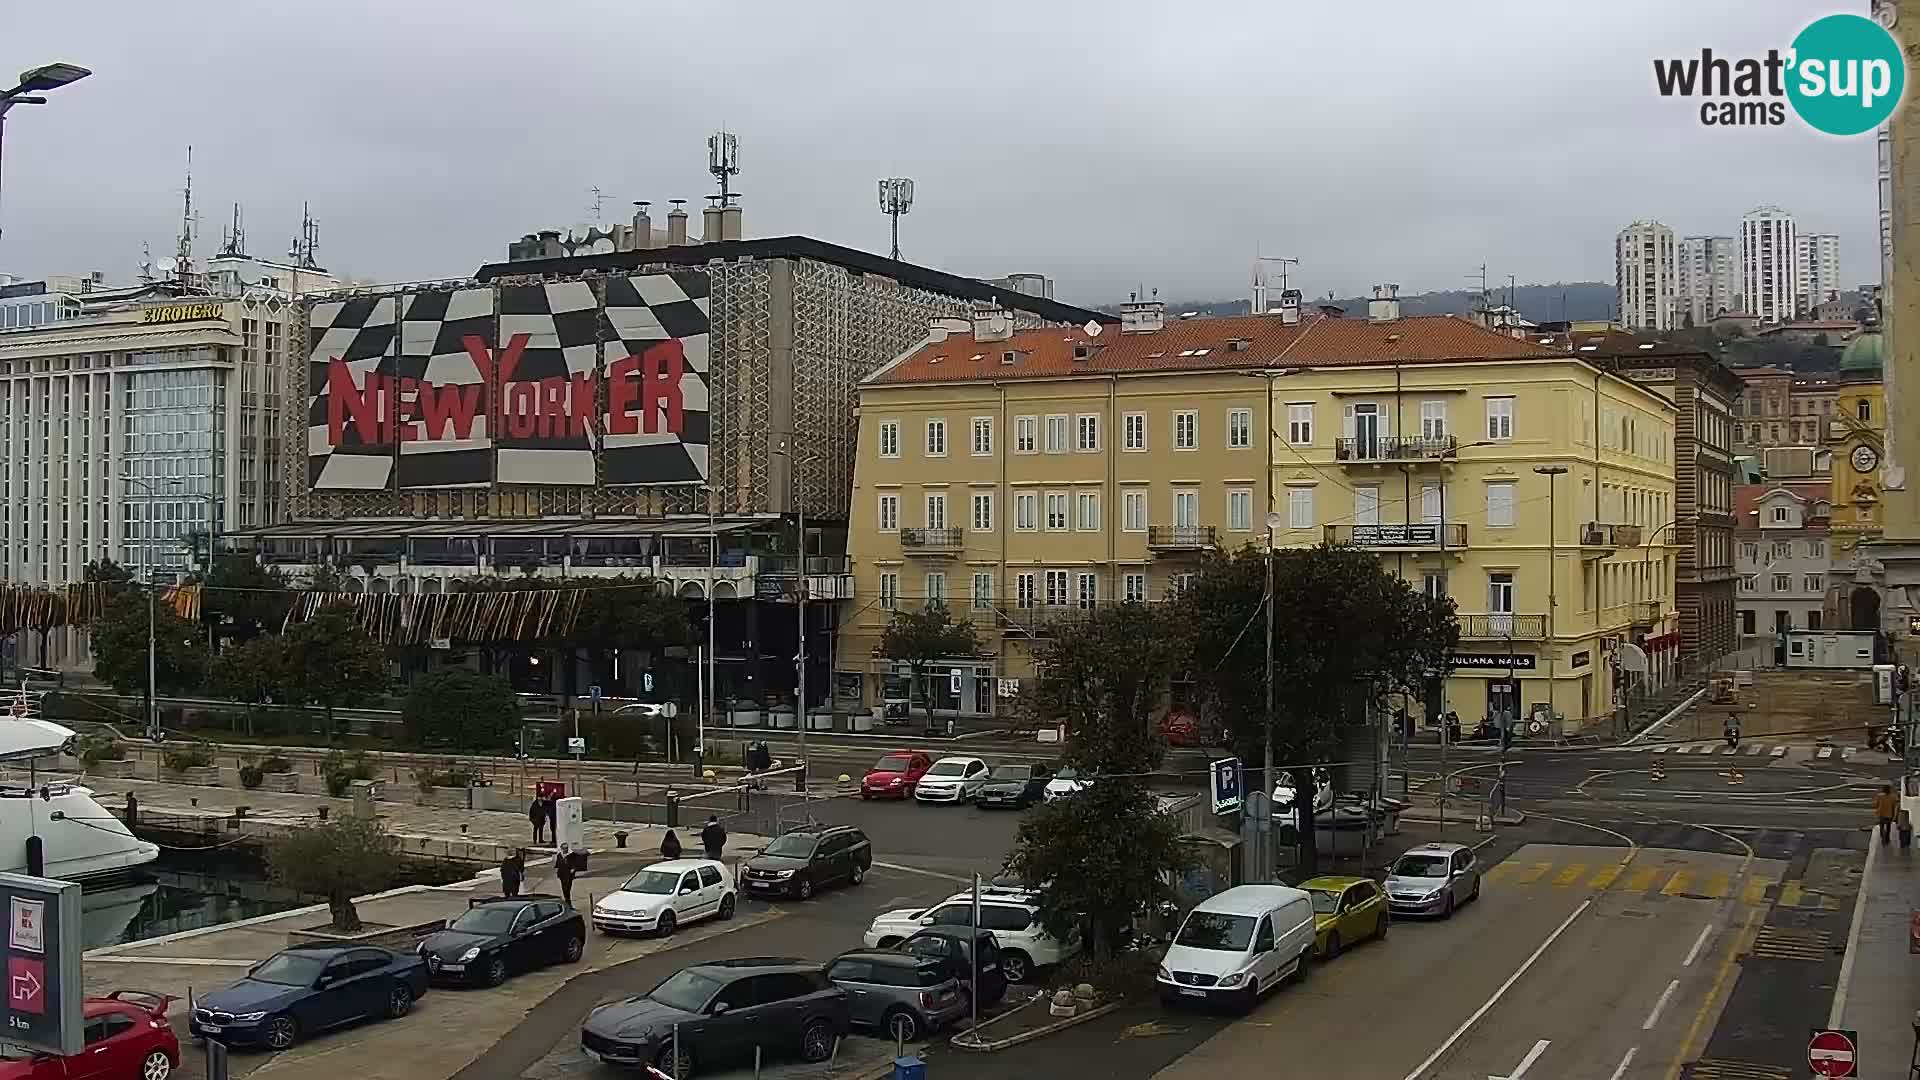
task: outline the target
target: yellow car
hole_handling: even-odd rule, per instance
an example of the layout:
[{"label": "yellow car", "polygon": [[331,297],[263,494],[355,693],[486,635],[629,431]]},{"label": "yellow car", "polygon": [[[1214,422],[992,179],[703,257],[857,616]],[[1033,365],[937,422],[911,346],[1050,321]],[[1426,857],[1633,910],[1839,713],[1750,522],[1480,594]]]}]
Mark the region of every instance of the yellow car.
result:
[{"label": "yellow car", "polygon": [[1389,925],[1389,912],[1386,897],[1378,882],[1366,877],[1322,876],[1303,882],[1299,887],[1309,893],[1315,914],[1317,952],[1322,959],[1332,959],[1348,944],[1372,938],[1385,938]]}]

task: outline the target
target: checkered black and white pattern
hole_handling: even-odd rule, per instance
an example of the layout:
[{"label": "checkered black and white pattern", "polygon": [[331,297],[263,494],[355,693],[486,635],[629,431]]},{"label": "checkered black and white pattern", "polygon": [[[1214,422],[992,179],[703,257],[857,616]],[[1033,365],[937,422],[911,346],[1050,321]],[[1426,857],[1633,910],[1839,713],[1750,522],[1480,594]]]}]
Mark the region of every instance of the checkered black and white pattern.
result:
[{"label": "checkered black and white pattern", "polygon": [[310,314],[308,398],[308,480],[315,489],[372,490],[387,488],[392,483],[393,455],[391,444],[363,440],[359,431],[350,423],[343,428],[339,445],[334,445],[329,434],[329,371],[333,361],[342,361],[355,388],[364,391],[367,375],[378,372],[391,350],[395,334],[395,297],[356,297],[344,301],[315,303]]},{"label": "checkered black and white pattern", "polygon": [[683,406],[683,429],[679,435],[641,430],[631,434],[606,434],[603,438],[603,468],[607,485],[701,482],[707,478],[710,434],[709,281],[706,275],[673,273],[608,279],[604,314],[607,330],[606,360],[609,365],[626,356],[640,356],[663,340],[679,339],[686,360],[680,383]]},{"label": "checkered black and white pattern", "polygon": [[401,442],[398,448],[398,485],[403,488],[480,487],[492,481],[493,449],[489,429],[487,378],[466,347],[467,339],[476,336],[487,350],[495,349],[493,289],[485,288],[412,293],[401,297],[400,344],[388,374],[432,383],[437,387],[478,387],[479,408],[465,439],[448,423],[439,430],[428,430],[424,420],[419,423],[420,439]]}]

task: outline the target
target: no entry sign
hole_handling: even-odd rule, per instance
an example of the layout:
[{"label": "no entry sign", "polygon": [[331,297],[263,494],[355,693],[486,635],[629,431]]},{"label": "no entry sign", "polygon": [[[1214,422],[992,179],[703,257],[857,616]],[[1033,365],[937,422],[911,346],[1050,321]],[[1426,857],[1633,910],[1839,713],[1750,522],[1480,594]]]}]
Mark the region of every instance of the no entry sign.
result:
[{"label": "no entry sign", "polygon": [[1808,1046],[1808,1064],[1813,1075],[1820,1077],[1857,1077],[1856,1032],[1849,1030],[1813,1029]]}]

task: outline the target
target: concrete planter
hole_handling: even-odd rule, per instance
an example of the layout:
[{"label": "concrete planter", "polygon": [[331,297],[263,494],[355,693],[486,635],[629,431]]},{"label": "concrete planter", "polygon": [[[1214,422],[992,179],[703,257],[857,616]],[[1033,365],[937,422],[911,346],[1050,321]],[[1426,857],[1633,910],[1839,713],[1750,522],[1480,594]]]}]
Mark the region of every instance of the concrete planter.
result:
[{"label": "concrete planter", "polygon": [[136,762],[130,759],[104,760],[96,763],[89,771],[92,776],[107,779],[128,779],[135,775]]},{"label": "concrete planter", "polygon": [[781,730],[792,730],[797,727],[796,715],[790,711],[777,711],[770,714],[770,727]]},{"label": "concrete planter", "polygon": [[857,714],[851,717],[854,732],[866,732],[874,729],[876,722],[876,718],[868,714]]},{"label": "concrete planter", "polygon": [[300,775],[296,772],[268,773],[263,775],[260,790],[285,793],[297,793],[300,788]]},{"label": "concrete planter", "polygon": [[187,784],[203,786],[222,786],[222,780],[221,769],[216,766],[206,766],[190,768],[175,774],[179,782]]},{"label": "concrete planter", "polygon": [[732,722],[735,726],[750,727],[759,727],[762,722],[762,715],[760,709],[736,709],[731,712]]}]

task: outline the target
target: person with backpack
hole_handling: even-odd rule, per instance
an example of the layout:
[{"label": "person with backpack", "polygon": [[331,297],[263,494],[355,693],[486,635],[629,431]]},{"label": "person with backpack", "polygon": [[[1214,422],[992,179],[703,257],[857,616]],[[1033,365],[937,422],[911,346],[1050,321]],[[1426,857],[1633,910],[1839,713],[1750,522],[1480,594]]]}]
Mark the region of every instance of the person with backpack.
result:
[{"label": "person with backpack", "polygon": [[721,860],[726,840],[727,832],[715,815],[710,815],[701,833],[701,838],[707,859],[717,861]]}]

